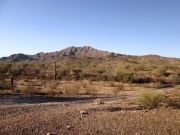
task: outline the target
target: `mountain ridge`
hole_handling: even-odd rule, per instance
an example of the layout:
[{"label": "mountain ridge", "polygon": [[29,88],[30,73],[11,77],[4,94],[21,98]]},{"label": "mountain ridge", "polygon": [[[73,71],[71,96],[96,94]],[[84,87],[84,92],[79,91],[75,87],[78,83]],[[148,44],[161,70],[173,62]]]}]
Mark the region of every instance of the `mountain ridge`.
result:
[{"label": "mountain ridge", "polygon": [[164,60],[170,61],[171,60],[175,61],[176,60],[180,61],[180,58],[175,58],[165,57],[157,55],[150,55],[138,56],[128,55],[117,53],[105,51],[99,50],[89,46],[85,46],[81,47],[69,46],[71,47],[68,47],[59,51],[49,52],[46,53],[42,52],[32,55],[22,54],[24,53],[13,54],[9,56],[0,58],[0,61],[1,63],[6,62],[20,62],[29,61],[27,62],[34,61],[38,61],[59,60],[65,58],[94,58],[94,59],[110,57],[117,57],[119,56],[125,58],[133,57],[137,58],[141,60],[152,61],[156,61],[156,62]]},{"label": "mountain ridge", "polygon": [[50,52],[46,53],[42,52],[32,55],[22,54],[24,53],[13,54],[9,56],[0,58],[0,61],[3,62],[14,62],[31,61],[37,61],[48,60],[61,59],[65,57],[69,57],[71,58],[75,57],[80,58],[86,57],[93,58],[101,58],[109,56],[119,55],[121,54],[116,54],[112,52],[104,51],[99,50],[91,47],[90,46],[86,46],[80,47],[70,46],[72,47],[68,47],[59,51]]}]

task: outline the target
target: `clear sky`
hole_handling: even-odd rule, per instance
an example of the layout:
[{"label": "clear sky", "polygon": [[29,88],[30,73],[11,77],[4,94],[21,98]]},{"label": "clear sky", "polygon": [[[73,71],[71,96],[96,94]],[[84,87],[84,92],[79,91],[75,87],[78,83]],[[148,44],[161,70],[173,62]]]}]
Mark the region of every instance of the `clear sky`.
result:
[{"label": "clear sky", "polygon": [[0,0],[0,57],[16,53],[34,54],[38,52],[47,52],[60,50],[69,46],[79,46],[88,45],[93,47],[99,49],[121,53],[136,55],[153,54],[157,54],[165,56],[180,57],[180,0]]}]

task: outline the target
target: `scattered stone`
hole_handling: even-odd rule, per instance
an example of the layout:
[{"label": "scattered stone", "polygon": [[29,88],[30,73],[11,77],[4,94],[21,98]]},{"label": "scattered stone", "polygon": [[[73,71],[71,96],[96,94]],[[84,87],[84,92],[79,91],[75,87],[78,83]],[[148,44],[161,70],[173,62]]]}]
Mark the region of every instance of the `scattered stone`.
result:
[{"label": "scattered stone", "polygon": [[49,133],[48,131],[47,135],[57,135],[57,133]]},{"label": "scattered stone", "polygon": [[63,104],[63,106],[68,106],[68,104]]},{"label": "scattered stone", "polygon": [[84,115],[88,115],[88,112],[83,110],[81,110],[80,113],[81,117],[86,116]]},{"label": "scattered stone", "polygon": [[67,129],[70,129],[70,126],[68,124]]},{"label": "scattered stone", "polygon": [[149,109],[145,109],[144,112],[149,112]]},{"label": "scattered stone", "polygon": [[98,99],[94,101],[94,104],[99,105],[104,104],[104,102],[100,99]]}]

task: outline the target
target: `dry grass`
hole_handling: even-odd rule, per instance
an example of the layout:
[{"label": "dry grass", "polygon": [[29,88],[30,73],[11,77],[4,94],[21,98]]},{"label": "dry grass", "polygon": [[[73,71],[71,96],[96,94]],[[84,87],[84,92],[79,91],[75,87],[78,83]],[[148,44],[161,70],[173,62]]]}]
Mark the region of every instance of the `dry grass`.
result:
[{"label": "dry grass", "polygon": [[51,95],[61,94],[62,93],[60,89],[58,89],[58,85],[59,85],[57,81],[49,81],[51,82],[46,82],[46,84],[45,88],[46,86],[45,90],[46,88],[45,93]]},{"label": "dry grass", "polygon": [[150,91],[152,92],[147,92],[142,94],[138,99],[139,104],[149,109],[151,109],[156,108],[159,104],[160,103],[162,102],[163,96],[160,92],[158,92],[152,91],[154,92]]},{"label": "dry grass", "polygon": [[98,86],[95,86],[91,83],[93,82],[84,81],[86,82],[82,82],[82,92],[83,90],[82,94],[89,95],[96,95],[98,91],[99,89],[100,91],[100,87],[98,90]]},{"label": "dry grass", "polygon": [[32,82],[28,82],[28,84],[27,82],[23,90],[21,90],[21,94],[22,93],[26,95],[33,95],[39,93],[38,89],[34,86]]},{"label": "dry grass", "polygon": [[178,108],[180,108],[180,89],[176,89],[178,90],[167,91],[164,95],[165,95],[165,102],[168,106]]},{"label": "dry grass", "polygon": [[66,84],[68,85],[64,85],[62,88],[63,94],[68,95],[76,95],[80,94],[80,90],[81,86],[78,84]]},{"label": "dry grass", "polygon": [[[86,80],[80,81],[63,81],[55,80],[57,81],[51,80],[32,79],[27,79],[23,80],[17,80],[15,81],[15,85],[17,90],[22,91],[25,89],[28,89],[28,91],[32,89],[32,92],[35,88],[36,89],[41,92],[44,93],[52,95],[64,94],[68,95],[67,94],[73,95],[72,94],[76,95],[79,94],[84,95],[82,94],[88,95],[92,94],[94,95],[98,94],[103,95],[117,95],[122,91],[139,91],[142,89],[146,89],[143,87],[138,85],[132,84],[123,84],[119,82],[112,82],[106,81],[94,82]],[[32,87],[30,88],[24,88],[26,87]]]},{"label": "dry grass", "polygon": [[119,84],[117,85],[116,86],[116,87],[113,91],[114,96],[117,96],[120,91],[125,91],[125,89],[124,85],[120,84]]}]

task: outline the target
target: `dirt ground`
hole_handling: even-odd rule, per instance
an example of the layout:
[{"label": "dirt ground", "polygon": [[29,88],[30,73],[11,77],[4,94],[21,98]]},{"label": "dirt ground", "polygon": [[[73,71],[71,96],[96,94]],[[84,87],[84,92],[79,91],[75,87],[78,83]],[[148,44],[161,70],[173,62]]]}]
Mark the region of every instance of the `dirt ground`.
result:
[{"label": "dirt ground", "polygon": [[162,106],[157,109],[146,110],[141,106],[134,103],[136,98],[140,96],[144,91],[155,91],[164,92],[174,90],[179,90],[179,87],[158,89],[152,88],[145,88],[141,86],[134,85],[130,87],[131,86],[126,86],[125,91],[119,91],[117,96],[113,95],[112,93],[114,86],[105,86],[104,83],[92,83],[92,85],[102,86],[98,91],[98,95],[94,96],[69,96],[61,95],[56,96],[40,95],[33,95],[29,96],[25,95],[10,95],[4,94],[0,96],[0,135],[47,135],[47,133],[58,135],[180,135],[180,109],[173,109],[172,107],[168,107]]},{"label": "dirt ground", "polygon": [[[28,104],[0,105],[0,135],[45,135],[49,133],[60,135],[180,135],[180,109],[162,108],[150,110],[144,110],[139,106],[131,104],[125,102],[121,99],[112,100],[102,99],[100,100],[104,100],[104,104],[95,104],[94,99],[84,103],[72,103],[68,102],[60,103],[48,103]],[[86,113],[81,116],[80,112],[83,110]]]}]

